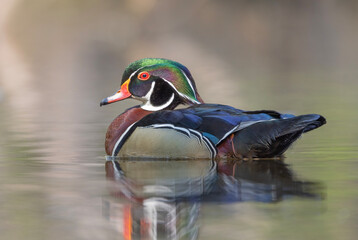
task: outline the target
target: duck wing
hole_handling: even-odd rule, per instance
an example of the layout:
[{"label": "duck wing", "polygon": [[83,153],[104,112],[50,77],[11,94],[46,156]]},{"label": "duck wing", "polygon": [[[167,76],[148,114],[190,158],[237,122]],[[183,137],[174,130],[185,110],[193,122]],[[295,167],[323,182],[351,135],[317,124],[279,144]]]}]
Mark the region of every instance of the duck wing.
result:
[{"label": "duck wing", "polygon": [[[258,157],[272,157],[282,154],[289,146],[294,141],[303,133],[314,129],[325,123],[325,119],[322,116],[315,114],[296,116],[288,114],[281,114],[275,111],[266,110],[256,111],[246,111],[234,108],[229,106],[216,104],[198,104],[185,109],[169,110],[160,111],[149,114],[140,120],[132,127],[131,131],[138,127],[163,128],[170,128],[187,135],[197,135],[197,137],[204,139],[213,151],[214,156],[217,152],[217,147],[231,135],[233,134],[232,143],[235,156],[245,157],[249,156]],[[175,144],[175,138],[172,143]]]}]

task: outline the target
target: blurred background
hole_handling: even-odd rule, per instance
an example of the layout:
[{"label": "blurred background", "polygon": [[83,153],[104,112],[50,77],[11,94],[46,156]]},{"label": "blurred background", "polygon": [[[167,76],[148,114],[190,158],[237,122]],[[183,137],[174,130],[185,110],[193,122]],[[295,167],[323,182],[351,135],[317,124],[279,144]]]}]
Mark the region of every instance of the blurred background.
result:
[{"label": "blurred background", "polygon": [[222,205],[209,204],[202,207],[200,239],[217,239],[224,236],[228,239],[353,239],[357,236],[358,212],[357,169],[358,123],[358,65],[358,2],[350,0],[332,1],[291,1],[175,0],[171,1],[155,0],[45,0],[1,0],[0,11],[0,239],[121,239],[118,229],[108,224],[107,220],[101,217],[102,197],[107,194],[104,167],[104,137],[107,126],[119,114],[137,102],[130,100],[99,108],[100,100],[112,94],[119,88],[122,74],[126,66],[133,61],[145,57],[162,57],[178,61],[187,66],[195,79],[201,96],[207,103],[221,103],[248,110],[270,109],[297,114],[318,113],[327,118],[327,125],[305,136],[288,151],[285,162],[290,165],[297,176],[322,183],[326,186],[326,199],[320,203],[296,199],[275,204],[245,203]]}]

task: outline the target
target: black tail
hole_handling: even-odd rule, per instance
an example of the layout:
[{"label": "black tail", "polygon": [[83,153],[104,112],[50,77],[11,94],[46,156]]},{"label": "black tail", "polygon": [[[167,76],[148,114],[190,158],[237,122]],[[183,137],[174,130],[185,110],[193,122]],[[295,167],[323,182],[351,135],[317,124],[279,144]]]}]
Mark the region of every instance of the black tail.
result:
[{"label": "black tail", "polygon": [[308,114],[286,119],[282,119],[270,121],[265,121],[256,123],[237,132],[235,135],[233,140],[236,154],[242,157],[250,157],[269,158],[281,155],[282,153],[286,151],[288,147],[304,133],[310,131],[319,127],[326,123],[325,117],[315,114]]}]

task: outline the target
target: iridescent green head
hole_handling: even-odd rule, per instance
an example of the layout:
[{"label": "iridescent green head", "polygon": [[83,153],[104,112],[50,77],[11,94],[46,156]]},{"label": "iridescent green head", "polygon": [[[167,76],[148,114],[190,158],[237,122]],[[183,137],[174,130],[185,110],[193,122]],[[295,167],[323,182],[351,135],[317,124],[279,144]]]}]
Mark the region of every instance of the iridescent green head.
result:
[{"label": "iridescent green head", "polygon": [[203,102],[198,93],[197,92],[195,83],[189,71],[186,67],[179,63],[171,60],[158,58],[145,58],[131,63],[126,69],[123,74],[121,88],[117,93],[112,96],[102,100],[101,105],[104,105],[131,97],[143,101],[142,108],[147,110],[154,111],[165,109],[173,109],[179,104],[198,104]]}]

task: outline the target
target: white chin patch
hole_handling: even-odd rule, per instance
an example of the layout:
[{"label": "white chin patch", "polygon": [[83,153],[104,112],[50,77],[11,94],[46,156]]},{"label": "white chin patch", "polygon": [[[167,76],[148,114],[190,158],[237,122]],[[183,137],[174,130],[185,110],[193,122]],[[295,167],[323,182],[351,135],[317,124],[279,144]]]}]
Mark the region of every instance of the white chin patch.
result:
[{"label": "white chin patch", "polygon": [[149,111],[158,111],[164,109],[170,105],[173,101],[175,96],[174,97],[174,92],[172,95],[169,100],[165,103],[159,106],[153,106],[150,101],[150,98],[153,92],[155,86],[155,82],[153,81],[151,85],[151,87],[147,94],[141,99],[143,99],[145,103],[142,105],[141,106],[142,109]]},{"label": "white chin patch", "polygon": [[153,106],[150,102],[150,100],[148,100],[145,104],[141,105],[141,108],[148,111],[158,111],[164,109],[170,105],[173,101],[175,96],[173,92],[169,100],[165,103],[159,106]]}]

